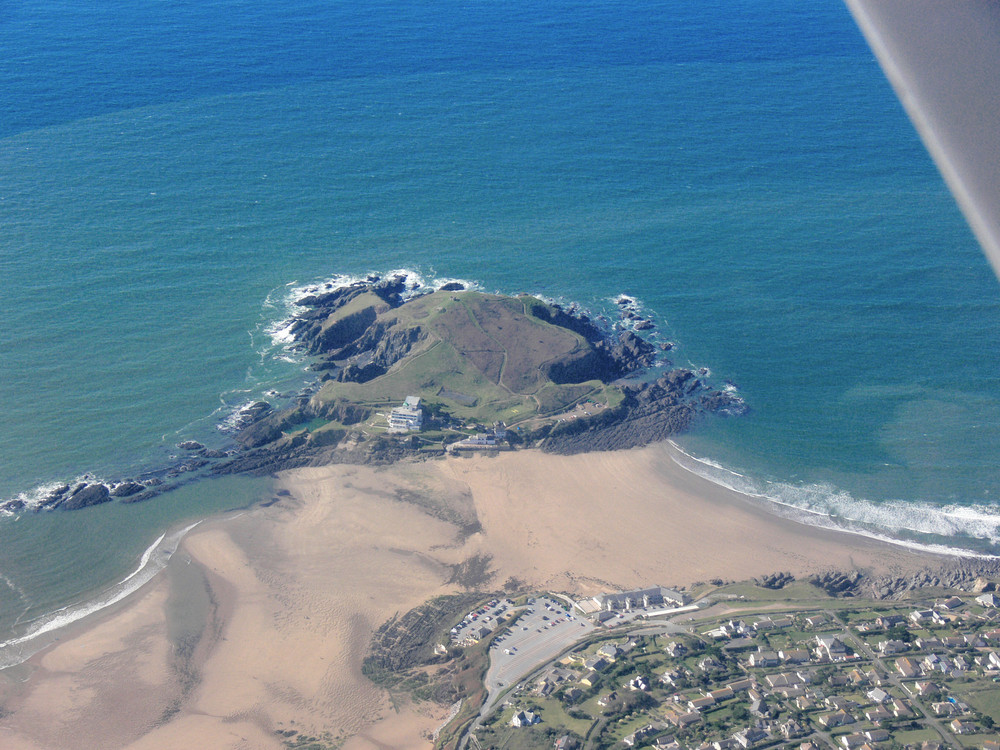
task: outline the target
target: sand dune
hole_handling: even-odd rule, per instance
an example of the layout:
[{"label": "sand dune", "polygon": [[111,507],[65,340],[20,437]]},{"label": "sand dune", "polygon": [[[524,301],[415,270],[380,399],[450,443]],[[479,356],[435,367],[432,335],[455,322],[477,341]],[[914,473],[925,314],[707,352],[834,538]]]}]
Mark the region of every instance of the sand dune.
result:
[{"label": "sand dune", "polygon": [[[338,466],[304,469],[283,475],[278,483],[292,494],[277,504],[204,523],[186,539],[165,573],[114,611],[83,624],[23,666],[0,673],[0,746],[7,748],[280,748],[287,730],[345,743],[346,749],[430,747],[427,737],[448,710],[431,704],[396,706],[359,672],[371,632],[382,622],[436,595],[471,586],[497,588],[513,577],[527,586],[582,594],[652,583],[679,586],[712,577],[739,579],[785,569],[798,574],[833,568],[902,569],[926,565],[928,557],[864,538],[807,527],[776,517],[672,464],[665,445],[640,450],[562,457],[531,451],[397,465],[386,469]],[[464,562],[472,558],[488,561],[488,580]]]}]

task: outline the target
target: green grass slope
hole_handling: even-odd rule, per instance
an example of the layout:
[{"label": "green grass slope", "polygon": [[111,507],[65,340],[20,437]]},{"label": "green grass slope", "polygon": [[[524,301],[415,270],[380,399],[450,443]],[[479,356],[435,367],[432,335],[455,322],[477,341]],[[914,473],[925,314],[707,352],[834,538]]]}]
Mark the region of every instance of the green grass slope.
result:
[{"label": "green grass slope", "polygon": [[[483,422],[502,420],[510,424],[564,410],[589,397],[616,398],[599,379],[575,383],[554,383],[549,373],[554,369],[564,373],[594,354],[592,345],[578,333],[538,318],[549,308],[538,299],[526,296],[511,298],[471,291],[455,292],[435,292],[378,314],[375,324],[385,326],[388,333],[419,327],[421,338],[408,355],[393,365],[385,374],[363,383],[327,381],[315,397],[321,404],[341,400],[376,406],[400,401],[409,395],[419,395],[431,409],[437,405],[458,418]],[[356,313],[369,301],[363,300],[340,312],[340,319]]]}]

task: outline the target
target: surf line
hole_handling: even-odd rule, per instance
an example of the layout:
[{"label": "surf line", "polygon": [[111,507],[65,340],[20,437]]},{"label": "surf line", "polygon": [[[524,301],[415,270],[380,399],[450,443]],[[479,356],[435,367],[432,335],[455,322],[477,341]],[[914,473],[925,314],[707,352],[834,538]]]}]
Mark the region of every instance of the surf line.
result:
[{"label": "surf line", "polygon": [[0,670],[24,662],[45,645],[40,643],[38,648],[25,650],[24,646],[30,643],[117,603],[136,591],[152,579],[164,568],[186,534],[202,522],[199,520],[175,532],[161,534],[143,553],[135,570],[121,580],[107,588],[96,597],[82,604],[66,606],[40,617],[36,625],[25,634],[0,643]]}]

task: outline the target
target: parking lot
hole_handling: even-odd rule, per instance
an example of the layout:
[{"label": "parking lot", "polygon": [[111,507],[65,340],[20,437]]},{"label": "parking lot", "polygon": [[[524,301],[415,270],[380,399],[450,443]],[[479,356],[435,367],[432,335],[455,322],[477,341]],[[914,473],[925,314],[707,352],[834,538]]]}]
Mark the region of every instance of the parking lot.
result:
[{"label": "parking lot", "polygon": [[484,637],[485,631],[493,631],[496,627],[497,621],[510,614],[514,602],[509,599],[495,599],[474,610],[470,611],[461,622],[451,630],[451,642],[457,644],[463,644],[477,641]]},{"label": "parking lot", "polygon": [[490,665],[485,682],[489,697],[484,708],[484,714],[504,689],[529,673],[538,666],[550,660],[564,650],[592,633],[597,628],[588,621],[565,611],[561,602],[545,597],[537,597],[523,609],[521,615],[507,632],[497,637],[490,648]]}]

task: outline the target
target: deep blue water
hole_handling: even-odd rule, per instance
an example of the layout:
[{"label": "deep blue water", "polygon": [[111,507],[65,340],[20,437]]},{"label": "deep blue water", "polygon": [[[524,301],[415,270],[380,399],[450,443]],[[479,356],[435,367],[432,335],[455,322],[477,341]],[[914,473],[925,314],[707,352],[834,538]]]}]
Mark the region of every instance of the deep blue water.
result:
[{"label": "deep blue water", "polygon": [[[1000,287],[845,8],[833,0],[754,2],[325,3],[317,1],[101,2],[4,3],[0,24],[0,498],[91,472],[110,479],[167,462],[182,438],[222,443],[215,425],[236,407],[272,387],[304,382],[301,363],[286,362],[266,331],[283,316],[288,287],[330,276],[409,268],[425,276],[473,279],[488,290],[536,292],[602,310],[618,292],[635,295],[677,347],[677,362],[710,367],[717,382],[733,381],[752,411],[741,419],[711,419],[678,442],[701,460],[691,467],[738,488],[851,520],[875,532],[921,531],[920,541],[977,546],[1000,541],[997,448],[1000,443]],[[180,501],[162,498],[154,510],[109,505],[85,521],[60,523],[32,514],[0,521],[0,625],[31,616],[116,579],[161,532],[196,515],[202,492],[206,512],[236,504],[260,490],[238,484],[193,486]],[[112,531],[123,541],[115,554],[89,552],[59,539]]]}]

